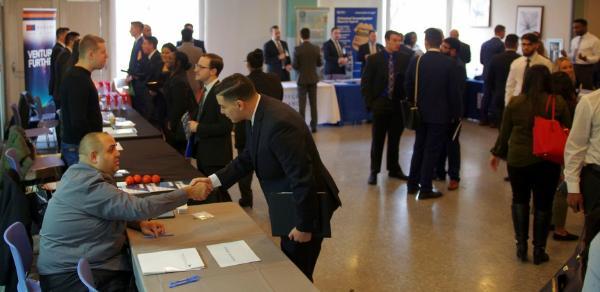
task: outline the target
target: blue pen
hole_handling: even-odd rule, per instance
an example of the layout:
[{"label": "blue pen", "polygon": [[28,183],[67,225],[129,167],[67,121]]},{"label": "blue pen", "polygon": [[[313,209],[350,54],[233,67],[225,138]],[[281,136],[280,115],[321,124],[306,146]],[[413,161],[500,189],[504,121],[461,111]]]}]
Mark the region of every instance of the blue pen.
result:
[{"label": "blue pen", "polygon": [[195,275],[188,278],[182,280],[174,281],[170,281],[169,284],[169,288],[175,288],[175,287],[191,283],[196,282],[201,278],[199,277],[201,276]]},{"label": "blue pen", "polygon": [[[174,236],[174,234],[170,233],[164,233],[166,234],[161,234],[157,237],[163,237]],[[158,238],[153,235],[144,235],[144,238]]]}]

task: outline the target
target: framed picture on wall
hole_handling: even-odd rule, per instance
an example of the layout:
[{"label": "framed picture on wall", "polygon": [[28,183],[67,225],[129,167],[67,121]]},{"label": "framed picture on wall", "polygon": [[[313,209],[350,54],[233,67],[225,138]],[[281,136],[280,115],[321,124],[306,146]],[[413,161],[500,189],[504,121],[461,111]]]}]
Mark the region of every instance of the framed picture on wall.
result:
[{"label": "framed picture on wall", "polygon": [[516,34],[520,37],[524,34],[532,32],[537,32],[542,33],[543,17],[543,6],[517,6],[517,13]]},{"label": "framed picture on wall", "polygon": [[470,8],[469,12],[470,16],[470,25],[473,27],[490,27],[490,18],[491,0],[470,0]]},{"label": "framed picture on wall", "polygon": [[561,38],[548,38],[546,41],[546,47],[548,51],[548,56],[551,61],[554,62],[560,57],[561,57],[561,50],[563,50],[563,39]]}]

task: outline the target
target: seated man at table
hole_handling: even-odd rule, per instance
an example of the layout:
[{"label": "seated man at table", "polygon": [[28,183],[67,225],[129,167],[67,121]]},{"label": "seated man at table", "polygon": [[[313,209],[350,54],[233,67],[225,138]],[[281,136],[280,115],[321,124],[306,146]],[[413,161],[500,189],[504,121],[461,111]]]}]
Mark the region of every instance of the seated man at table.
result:
[{"label": "seated man at table", "polygon": [[140,198],[119,190],[115,185],[113,174],[119,169],[119,155],[114,138],[105,133],[94,132],[86,135],[81,141],[79,151],[79,162],[68,169],[63,176],[53,197],[49,202],[40,233],[40,246],[37,266],[40,276],[41,287],[45,291],[87,291],[78,277],[76,270],[78,260],[84,256],[90,263],[96,286],[99,291],[135,291],[132,279],[132,269],[126,243],[126,227],[137,229],[146,235],[158,236],[166,231],[161,223],[146,220],[171,210],[186,203],[188,199],[204,200],[209,193],[210,187],[204,183],[167,193]]}]

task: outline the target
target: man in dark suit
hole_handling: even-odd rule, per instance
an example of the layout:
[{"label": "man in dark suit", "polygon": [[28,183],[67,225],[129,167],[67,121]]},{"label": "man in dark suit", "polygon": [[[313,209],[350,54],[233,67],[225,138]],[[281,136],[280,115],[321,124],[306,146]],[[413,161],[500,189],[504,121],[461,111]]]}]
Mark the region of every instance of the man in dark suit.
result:
[{"label": "man in dark suit", "polygon": [[[249,142],[244,152],[224,168],[207,178],[195,178],[191,184],[202,182],[211,183],[213,187],[227,188],[252,171],[255,170],[264,194],[290,192],[294,198],[295,208],[289,212],[296,212],[296,224],[287,236],[281,236],[281,249],[300,270],[312,281],[312,275],[320,251],[323,238],[320,234],[320,226],[324,220],[329,221],[334,212],[341,204],[338,195],[338,189],[330,174],[321,161],[316,145],[302,117],[287,105],[269,97],[257,94],[250,80],[240,74],[235,74],[223,80],[218,87],[217,99],[223,113],[234,122],[249,120],[252,126],[248,128]],[[268,202],[270,208],[276,207]],[[316,192],[323,192],[322,196]],[[323,216],[318,214],[328,214]]]},{"label": "man in dark suit", "polygon": [[[193,45],[196,47],[200,48],[205,53],[207,52],[205,48],[205,42],[201,40],[194,39],[192,38]],[[184,29],[190,29],[193,35],[194,28],[193,30],[193,25],[189,23],[188,23],[184,25]],[[184,41],[184,40],[180,41],[177,41],[177,47],[180,47]]]},{"label": "man in dark suit", "polygon": [[[482,44],[480,52],[480,63],[484,66],[482,76],[482,80],[486,81],[489,68],[489,64],[494,56],[503,52],[504,52],[504,44],[502,40],[505,35],[505,27],[502,25],[497,25],[494,30],[495,36]],[[480,125],[489,125],[489,114],[491,106],[491,102],[492,96],[484,81],[484,88],[483,97],[481,103]]]},{"label": "man in dark suit", "polygon": [[454,29],[450,31],[450,37],[459,40],[460,43],[460,46],[459,57],[463,64],[467,64],[470,63],[471,59],[471,54],[470,47],[468,44],[464,43],[461,41],[459,39],[459,34],[458,30]]},{"label": "man in dark suit", "polygon": [[[406,46],[406,45],[401,45],[399,51],[400,52],[405,54],[411,56],[412,59],[413,55],[414,57],[415,51]],[[404,40],[405,38],[403,34],[401,33],[400,33],[402,41],[403,44],[404,44]]]},{"label": "man in dark suit", "polygon": [[287,42],[281,40],[281,33],[278,25],[271,26],[271,39],[264,44],[263,48],[265,61],[267,65],[267,72],[277,74],[282,81],[290,81],[291,61],[291,60]]},{"label": "man in dark suit", "polygon": [[404,128],[401,112],[400,101],[406,97],[403,85],[406,69],[412,56],[399,52],[402,42],[401,34],[391,30],[386,32],[385,37],[386,46],[384,50],[368,57],[367,64],[362,76],[361,84],[362,93],[366,100],[367,109],[373,113],[370,175],[367,183],[374,186],[377,182],[377,175],[380,171],[386,134],[388,138],[387,157],[387,164],[388,176],[404,180],[408,178],[403,172],[399,164],[399,148],[400,138]]},{"label": "man in dark suit", "polygon": [[[250,73],[247,77],[251,80],[258,93],[269,96],[281,101],[283,98],[283,88],[279,76],[273,73],[266,73],[262,71],[264,62],[263,53],[259,48],[247,54],[246,60],[248,69]],[[251,187],[253,172],[239,180],[238,184],[242,198],[239,201],[240,206],[245,207],[253,207],[253,195]],[[238,156],[245,149],[246,141],[246,128],[249,127],[250,121],[242,121],[234,124],[235,136],[235,147],[238,152]]]},{"label": "man in dark suit", "polygon": [[142,94],[144,90],[143,83],[139,79],[143,65],[145,61],[143,57],[142,48],[143,38],[142,34],[143,28],[143,22],[135,21],[131,22],[130,31],[131,36],[135,39],[131,52],[128,70],[128,75],[126,79],[127,83],[133,88],[132,107],[139,112],[143,112],[145,111]]},{"label": "man in dark suit", "polygon": [[490,62],[486,78],[485,83],[492,97],[492,106],[490,112],[490,125],[499,127],[501,124],[502,117],[505,104],[505,94],[506,84],[512,62],[521,56],[517,52],[519,37],[513,33],[506,36],[505,45],[505,52],[495,55]]},{"label": "man in dark suit", "polygon": [[417,199],[426,199],[439,197],[443,194],[432,187],[433,170],[448,136],[449,125],[460,118],[462,109],[462,101],[457,84],[456,62],[440,52],[439,48],[442,43],[443,33],[438,28],[430,28],[425,31],[425,44],[427,51],[423,56],[411,60],[405,81],[406,92],[411,93],[415,92],[415,85],[418,89],[416,98],[422,124],[417,128],[407,188],[408,194],[419,194]]},{"label": "man in dark suit", "polygon": [[158,128],[161,129],[166,115],[166,111],[164,98],[158,89],[158,84],[150,86],[149,82],[158,82],[161,78],[162,69],[164,65],[160,53],[157,49],[158,40],[155,37],[152,36],[144,38],[142,45],[142,51],[144,56],[147,60],[142,68],[140,78],[140,86],[143,90],[140,97],[142,97],[145,111],[140,113],[149,121]]},{"label": "man in dark suit", "polygon": [[[53,96],[58,90],[58,88],[55,88],[56,78],[55,71],[56,61],[59,54],[66,50],[65,41],[66,35],[69,31],[69,28],[65,27],[61,27],[56,30],[56,42],[52,50],[50,61],[50,78],[48,86],[48,91],[49,95]],[[60,102],[54,99],[54,102],[58,108],[60,103]]]},{"label": "man in dark suit", "polygon": [[72,55],[72,53],[75,42],[79,40],[80,34],[72,31],[67,33],[64,39],[65,49],[56,56],[55,61],[53,75],[54,80],[54,84],[53,89],[54,91],[52,95],[57,109],[60,109],[60,86],[68,66],[69,61]]},{"label": "man in dark suit", "polygon": [[384,46],[378,43],[377,42],[377,33],[370,29],[368,38],[368,42],[360,46],[359,47],[357,57],[358,61],[362,62],[362,72],[366,66],[366,62],[368,57],[381,51],[384,50]]},{"label": "man in dark suit", "polygon": [[331,37],[328,41],[324,43],[322,47],[325,63],[324,73],[327,79],[333,79],[338,78],[346,74],[346,64],[348,63],[348,59],[340,42],[339,42],[341,35],[339,27],[333,27],[331,30]]},{"label": "man in dark suit", "polygon": [[317,67],[322,66],[320,51],[318,47],[310,43],[310,30],[307,28],[302,28],[300,32],[302,43],[294,49],[293,67],[298,73],[298,77],[297,84],[298,88],[299,110],[301,116],[305,118],[306,98],[307,93],[309,99],[311,111],[311,120],[310,124],[312,133],[317,131],[318,114],[317,116],[317,85],[319,81],[319,77],[317,73]]},{"label": "man in dark suit", "polygon": [[[190,120],[188,126],[192,134],[194,142],[193,154],[196,160],[197,167],[200,172],[204,174],[210,174],[224,167],[232,160],[233,154],[231,137],[232,125],[231,121],[222,114],[216,99],[216,92],[215,87],[219,82],[218,77],[222,70],[224,65],[221,57],[215,54],[205,54],[199,60],[195,69],[196,75],[196,79],[203,82],[204,86],[203,95],[199,102],[198,107],[190,112]],[[232,201],[226,187],[213,190],[215,191],[203,202],[207,203]],[[199,202],[190,202],[194,204]]]}]

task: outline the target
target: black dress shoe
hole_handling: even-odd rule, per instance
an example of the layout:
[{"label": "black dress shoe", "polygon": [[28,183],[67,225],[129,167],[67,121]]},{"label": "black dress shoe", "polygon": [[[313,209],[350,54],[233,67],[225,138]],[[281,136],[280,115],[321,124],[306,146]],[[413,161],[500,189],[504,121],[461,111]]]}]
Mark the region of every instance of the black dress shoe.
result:
[{"label": "black dress shoe", "polygon": [[369,176],[368,180],[368,184],[371,185],[376,185],[377,181],[377,173],[371,173]]},{"label": "black dress shoe", "polygon": [[419,188],[418,187],[414,188],[410,187],[407,187],[407,194],[410,195],[414,195],[418,194],[419,190]]},{"label": "black dress shoe", "polygon": [[403,180],[408,180],[408,176],[404,174],[402,170],[399,170],[395,171],[390,171],[388,174],[389,177],[391,177]]},{"label": "black dress shoe", "polygon": [[579,236],[567,232],[567,234],[565,235],[558,234],[554,232],[553,235],[553,239],[559,241],[575,241],[579,239]]},{"label": "black dress shoe", "polygon": [[311,131],[312,133],[316,133],[317,132],[317,128],[315,127],[311,127]]},{"label": "black dress shoe", "polygon": [[252,208],[253,206],[253,202],[248,200],[239,199],[239,201],[238,202],[241,207],[247,207]]},{"label": "black dress shoe", "polygon": [[442,193],[436,190],[431,190],[433,191],[426,192],[420,191],[417,197],[418,200],[432,199],[440,197],[443,195]]}]

